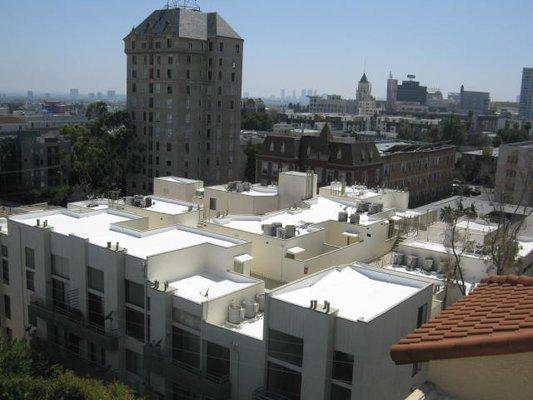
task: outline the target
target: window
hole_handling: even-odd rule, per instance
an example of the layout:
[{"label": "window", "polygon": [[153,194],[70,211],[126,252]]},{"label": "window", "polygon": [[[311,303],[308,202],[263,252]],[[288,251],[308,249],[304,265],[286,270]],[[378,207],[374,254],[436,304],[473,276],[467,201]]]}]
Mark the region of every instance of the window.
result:
[{"label": "window", "polygon": [[172,327],[172,353],[173,359],[194,368],[198,369],[200,366],[200,338],[199,336],[182,329],[176,327]]},{"label": "window", "polygon": [[26,286],[28,290],[35,291],[34,282],[34,271],[28,270],[26,270]]},{"label": "window", "polygon": [[172,79],[172,71],[171,69],[167,69],[167,79]]},{"label": "window", "polygon": [[127,371],[136,375],[141,376],[143,372],[142,358],[141,354],[139,354],[135,352],[128,349],[127,348],[125,352],[126,354],[126,369]]},{"label": "window", "polygon": [[171,143],[167,143],[166,146],[166,150],[167,152],[171,152],[172,150],[172,145]]},{"label": "window", "polygon": [[281,395],[283,398],[291,400],[301,400],[301,390],[302,378],[300,373],[272,362],[268,362],[267,371],[267,390],[272,393]]},{"label": "window", "polygon": [[276,330],[270,329],[268,337],[268,352],[269,356],[282,360],[295,365],[302,366],[303,350],[303,339],[286,334]]},{"label": "window", "polygon": [[65,279],[69,279],[69,266],[68,259],[59,255],[51,254],[51,266],[52,274],[61,277]]},{"label": "window", "polygon": [[210,198],[210,210],[216,210],[217,204],[217,199],[215,198]]},{"label": "window", "polygon": [[231,81],[234,82],[235,82],[236,78],[236,76],[235,72],[232,72],[231,75]]},{"label": "window", "polygon": [[236,44],[235,49],[236,49],[236,53],[239,54],[240,52],[240,45],[238,44]]},{"label": "window", "polygon": [[57,279],[52,279],[52,298],[54,307],[63,309],[67,309],[66,294],[66,286],[64,282]]},{"label": "window", "polygon": [[88,318],[91,323],[103,328],[105,324],[104,315],[104,310],[103,297],[99,296],[92,293],[88,293],[87,304],[88,314]]},{"label": "window", "polygon": [[140,312],[128,307],[127,306],[125,311],[126,319],[126,335],[127,335],[141,341],[144,341],[145,328],[144,321],[144,313]]},{"label": "window", "polygon": [[104,291],[104,272],[91,267],[87,267],[88,285],[89,288],[103,293]]},{"label": "window", "polygon": [[2,245],[1,248],[1,256],[7,258],[8,256],[8,248],[6,246]]},{"label": "window", "polygon": [[351,398],[351,390],[348,388],[335,384],[332,383],[331,388],[330,399],[333,400],[350,400]]},{"label": "window", "polygon": [[338,351],[334,351],[333,365],[332,374],[332,379],[339,380],[345,382],[351,383],[353,374],[354,357],[353,355]]},{"label": "window", "polygon": [[171,48],[172,46],[172,40],[171,38],[167,38],[166,42],[166,46],[167,48]]},{"label": "window", "polygon": [[126,302],[133,304],[140,307],[144,308],[144,286],[140,284],[133,282],[129,280],[125,280]]},{"label": "window", "polygon": [[172,87],[173,86],[169,85],[167,87],[167,94],[172,94],[173,90],[172,92]]},{"label": "window", "polygon": [[25,259],[26,267],[33,269],[35,269],[35,260],[34,251],[32,248],[26,247],[25,248]]},{"label": "window", "polygon": [[10,319],[11,319],[11,307],[10,298],[8,295],[4,295],[4,312],[5,318]]},{"label": "window", "polygon": [[2,259],[2,273],[3,283],[7,285],[9,285],[10,280],[9,277],[9,265],[8,260],[4,259]]},{"label": "window", "polygon": [[418,374],[418,373],[421,369],[421,364],[417,362],[415,363],[413,363],[412,366],[411,376],[413,377]]},{"label": "window", "polygon": [[219,43],[219,48],[220,52],[223,52],[224,47],[224,43],[222,42]]},{"label": "window", "polygon": [[184,311],[177,308],[173,306],[172,313],[172,319],[176,322],[195,330],[200,330],[200,324],[201,320],[200,317]]},{"label": "window", "polygon": [[417,328],[421,327],[426,321],[427,317],[427,304],[424,304],[418,308],[417,317]]},{"label": "window", "polygon": [[228,348],[207,341],[206,356],[206,371],[209,376],[213,376],[221,378],[229,376],[230,372],[230,352]]}]

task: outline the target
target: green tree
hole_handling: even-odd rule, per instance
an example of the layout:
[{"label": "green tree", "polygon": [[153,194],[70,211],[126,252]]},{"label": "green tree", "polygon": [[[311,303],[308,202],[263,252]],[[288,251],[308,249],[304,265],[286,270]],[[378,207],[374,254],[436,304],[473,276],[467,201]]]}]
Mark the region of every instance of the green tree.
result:
[{"label": "green tree", "polygon": [[59,365],[50,365],[42,354],[25,341],[7,339],[3,336],[0,340],[0,399],[19,400],[37,399],[42,400],[135,400],[133,393],[129,388],[118,382],[106,384],[98,380],[87,377],[80,377],[69,371],[64,371]]},{"label": "green tree", "polygon": [[95,118],[99,118],[106,114],[108,111],[108,106],[105,102],[99,101],[100,102],[95,102],[90,104],[87,108],[85,114],[87,119],[91,120]]},{"label": "green tree", "polygon": [[128,175],[140,171],[142,155],[144,147],[138,139],[128,113],[123,111],[112,112],[104,111],[95,105],[94,109],[100,109],[99,114],[86,126],[74,125],[62,127],[62,135],[71,141],[71,152],[63,155],[70,166],[70,185],[85,187],[88,193],[96,194],[112,190],[120,189],[125,190]]},{"label": "green tree", "polygon": [[449,141],[453,144],[457,146],[462,145],[465,139],[465,127],[462,121],[455,115],[452,115],[445,118],[442,123],[441,128],[441,132],[440,136],[441,140],[445,141]]},{"label": "green tree", "polygon": [[245,167],[244,176],[246,181],[254,183],[255,182],[256,162],[256,157],[258,153],[258,147],[253,145],[251,139],[248,143],[246,148],[244,152],[247,158]]},{"label": "green tree", "polygon": [[246,114],[242,117],[241,124],[241,129],[245,130],[249,130],[268,131],[272,130],[273,121],[270,115],[266,113],[262,112],[251,112]]}]

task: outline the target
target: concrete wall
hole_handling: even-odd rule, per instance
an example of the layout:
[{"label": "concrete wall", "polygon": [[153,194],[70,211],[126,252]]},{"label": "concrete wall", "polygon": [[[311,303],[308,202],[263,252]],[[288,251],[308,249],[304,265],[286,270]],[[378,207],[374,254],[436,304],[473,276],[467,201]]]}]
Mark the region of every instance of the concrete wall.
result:
[{"label": "concrete wall", "polygon": [[[218,212],[228,212],[232,214],[252,215],[263,214],[279,209],[279,198],[277,195],[273,196],[256,196],[235,192],[231,192],[219,189],[205,187],[204,202],[205,218],[215,217]],[[216,199],[216,210],[210,210],[210,198]]]},{"label": "concrete wall", "polygon": [[451,396],[464,400],[499,400],[503,399],[528,400],[532,398],[533,392],[533,352],[515,354],[473,357],[457,359],[430,361],[429,366],[429,378],[438,388]]},{"label": "concrete wall", "polygon": [[197,190],[203,187],[203,181],[180,182],[157,178],[154,178],[154,195],[183,201],[196,203],[198,199],[196,195]]},{"label": "concrete wall", "polygon": [[285,172],[279,174],[278,184],[280,200],[279,208],[282,209],[292,207],[294,203],[298,203],[305,199],[307,199],[315,196],[317,192],[317,174],[308,175],[304,173]]}]

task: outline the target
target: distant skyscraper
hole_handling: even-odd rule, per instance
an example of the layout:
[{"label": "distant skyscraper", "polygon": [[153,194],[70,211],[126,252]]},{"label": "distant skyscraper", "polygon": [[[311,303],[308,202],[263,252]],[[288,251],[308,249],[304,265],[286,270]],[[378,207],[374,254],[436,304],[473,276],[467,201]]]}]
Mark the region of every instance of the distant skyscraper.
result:
[{"label": "distant skyscraper", "polygon": [[143,159],[142,172],[128,182],[128,193],[152,192],[153,177],[170,175],[204,180],[209,185],[234,180],[240,178],[240,134],[242,78],[243,40],[233,28],[216,12],[205,12],[170,7],[155,11],[129,33],[124,40],[127,57],[127,109],[133,119],[138,135],[145,141],[147,150]]},{"label": "distant skyscraper", "polygon": [[90,100],[94,100],[95,99],[95,95],[94,93],[90,93],[89,92],[88,97]]},{"label": "distant skyscraper", "polygon": [[472,112],[478,114],[485,114],[488,112],[490,104],[490,93],[486,92],[468,91],[464,90],[464,85],[461,85],[460,92],[460,107],[461,111],[465,113]]},{"label": "distant skyscraper", "polygon": [[73,89],[70,89],[70,99],[73,100],[77,100],[79,97],[79,90],[75,88],[71,88]]},{"label": "distant skyscraper", "polygon": [[398,84],[398,80],[393,78],[393,76],[391,72],[387,81],[387,108],[389,109],[393,109],[396,101],[397,96]]},{"label": "distant skyscraper", "polygon": [[102,92],[97,92],[97,98],[98,100],[102,100],[104,97]]},{"label": "distant skyscraper", "polygon": [[109,100],[114,101],[116,97],[116,92],[113,90],[108,90],[107,93],[107,100]]},{"label": "distant skyscraper", "polygon": [[32,100],[34,95],[32,90],[28,90],[27,93],[27,98],[30,100]]},{"label": "distant skyscraper", "polygon": [[358,83],[356,95],[356,100],[359,101],[363,101],[368,100],[371,96],[371,85],[367,78],[366,74],[364,73]]},{"label": "distant skyscraper", "polygon": [[519,108],[519,117],[526,120],[533,120],[533,68],[523,68]]},{"label": "distant skyscraper", "polygon": [[402,84],[397,86],[397,91],[396,102],[402,102],[417,103],[421,105],[426,105],[427,99],[427,86],[420,86],[420,83],[418,81],[414,81],[414,75],[408,75],[409,80],[405,81],[402,81]]},{"label": "distant skyscraper", "polygon": [[285,89],[282,89],[280,95],[280,97],[282,100],[285,99]]}]

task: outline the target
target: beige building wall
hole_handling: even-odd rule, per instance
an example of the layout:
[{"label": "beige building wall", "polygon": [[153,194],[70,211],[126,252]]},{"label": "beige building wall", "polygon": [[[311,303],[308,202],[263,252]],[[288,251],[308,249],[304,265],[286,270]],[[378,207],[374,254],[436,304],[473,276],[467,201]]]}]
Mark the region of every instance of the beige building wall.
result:
[{"label": "beige building wall", "polygon": [[196,194],[198,190],[203,188],[203,182],[199,180],[191,180],[179,178],[173,178],[170,177],[166,178],[154,178],[154,195],[193,203],[197,203],[199,199]]},{"label": "beige building wall", "polygon": [[533,352],[515,354],[462,358],[458,359],[430,361],[429,366],[429,380],[435,384],[438,388],[448,394],[461,400],[531,400],[533,396]]}]

